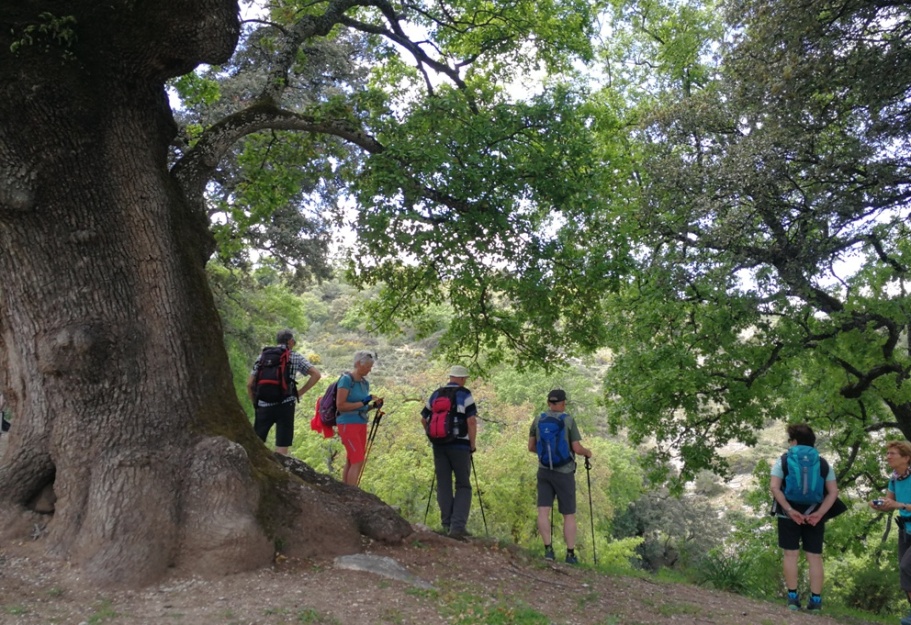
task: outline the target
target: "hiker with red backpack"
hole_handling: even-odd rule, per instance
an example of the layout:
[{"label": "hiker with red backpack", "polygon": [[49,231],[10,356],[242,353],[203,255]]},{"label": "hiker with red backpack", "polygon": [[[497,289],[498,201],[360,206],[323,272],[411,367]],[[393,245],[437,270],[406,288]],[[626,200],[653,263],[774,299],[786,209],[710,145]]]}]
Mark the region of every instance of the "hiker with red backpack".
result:
[{"label": "hiker with red backpack", "polygon": [[[293,441],[294,414],[297,400],[319,381],[321,374],[308,360],[293,350],[296,343],[292,330],[285,329],[278,332],[276,338],[276,346],[265,347],[255,361],[247,385],[248,395],[255,409],[254,431],[264,443],[272,427],[276,427],[275,442],[275,452],[286,456]],[[308,376],[307,382],[298,390],[296,379],[298,374]]]},{"label": "hiker with red backpack", "polygon": [[824,458],[820,457],[815,447],[816,435],[806,423],[787,426],[789,450],[777,459],[771,470],[770,491],[775,501],[778,520],[778,545],[783,551],[783,572],[788,592],[787,605],[789,609],[800,610],[801,604],[798,589],[798,563],[801,544],[809,567],[809,583],[811,595],[807,604],[807,611],[817,612],[822,609],[822,593],[824,578],[822,554],[825,528],[825,516],[838,498],[838,489],[833,469]]},{"label": "hiker with red backpack", "polygon": [[574,418],[565,412],[567,396],[563,389],[553,389],[547,396],[548,410],[535,417],[529,430],[528,450],[538,456],[537,487],[537,527],[544,543],[545,560],[555,560],[555,553],[552,544],[552,527],[550,518],[555,498],[558,503],[558,510],[563,517],[563,531],[566,548],[565,562],[569,564],[579,564],[575,551],[575,544],[577,529],[576,514],[575,454],[591,459],[593,453],[581,444],[582,437]]},{"label": "hiker with red backpack", "polygon": [[383,398],[376,398],[371,395],[369,381],[365,378],[373,368],[376,358],[374,353],[367,351],[358,351],[354,356],[353,371],[342,374],[337,383],[336,392],[336,408],[338,412],[336,423],[340,439],[346,451],[346,461],[343,471],[343,482],[356,487],[366,455],[367,437],[368,411],[373,408],[380,408],[383,404]]},{"label": "hiker with red backpack", "polygon": [[[440,509],[443,531],[454,539],[463,540],[469,535],[466,528],[472,500],[471,473],[471,455],[475,450],[477,427],[477,410],[472,394],[464,385],[469,375],[468,368],[456,364],[449,371],[449,382],[432,393],[421,413],[422,423],[433,448],[435,476],[437,484],[437,501]],[[453,475],[455,480],[453,489]]]}]

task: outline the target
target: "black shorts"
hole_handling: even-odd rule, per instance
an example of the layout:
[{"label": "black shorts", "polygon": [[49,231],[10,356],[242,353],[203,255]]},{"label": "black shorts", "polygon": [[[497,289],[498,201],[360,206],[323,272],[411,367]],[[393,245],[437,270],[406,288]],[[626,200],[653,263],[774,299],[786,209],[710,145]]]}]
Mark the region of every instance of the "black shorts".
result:
[{"label": "black shorts", "polygon": [[822,554],[824,539],[825,523],[821,522],[814,526],[807,524],[798,524],[789,518],[778,517],[778,546],[784,550],[798,550],[802,547],[805,553]]},{"label": "black shorts", "polygon": [[276,428],[275,441],[275,447],[290,447],[293,440],[293,430],[296,402],[291,401],[271,406],[257,407],[255,413],[254,430],[258,437],[265,442],[271,428],[274,424]]},{"label": "black shorts", "polygon": [[575,514],[576,508],[575,473],[564,473],[539,467],[537,477],[537,507],[553,507],[554,498],[558,499],[558,511],[563,515]]}]

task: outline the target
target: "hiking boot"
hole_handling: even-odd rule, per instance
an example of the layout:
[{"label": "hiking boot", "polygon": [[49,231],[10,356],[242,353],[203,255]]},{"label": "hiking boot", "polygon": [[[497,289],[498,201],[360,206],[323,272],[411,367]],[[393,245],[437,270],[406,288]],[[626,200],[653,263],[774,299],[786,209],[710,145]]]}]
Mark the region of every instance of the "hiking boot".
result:
[{"label": "hiking boot", "polygon": [[449,532],[449,537],[457,540],[464,541],[471,535],[467,531],[463,529],[459,530],[455,529]]},{"label": "hiking boot", "polygon": [[574,554],[567,554],[565,559],[565,563],[573,565],[580,563],[576,555]]},{"label": "hiking boot", "polygon": [[788,592],[787,607],[791,610],[801,610],[801,605],[798,593],[794,593]]},{"label": "hiking boot", "polygon": [[554,561],[555,559],[555,553],[552,547],[545,547],[545,554],[544,556],[545,560]]},{"label": "hiking boot", "polygon": [[821,597],[811,597],[808,602],[806,610],[818,613],[822,611],[822,602]]}]

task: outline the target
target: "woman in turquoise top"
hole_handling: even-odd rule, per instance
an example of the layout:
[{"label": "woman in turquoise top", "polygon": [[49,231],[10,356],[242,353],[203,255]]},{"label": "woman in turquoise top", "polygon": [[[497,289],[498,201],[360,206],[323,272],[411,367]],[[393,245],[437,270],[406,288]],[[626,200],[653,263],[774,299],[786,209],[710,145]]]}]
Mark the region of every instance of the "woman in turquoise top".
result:
[{"label": "woman in turquoise top", "polygon": [[[911,446],[908,441],[893,441],[886,444],[886,461],[892,471],[885,499],[874,500],[869,504],[874,510],[885,511],[899,510],[899,514],[896,519],[899,527],[898,548],[901,587],[911,603],[911,537],[911,481]],[[900,620],[901,625],[911,625],[911,613]]]},{"label": "woman in turquoise top", "polygon": [[365,457],[368,419],[367,414],[368,410],[381,406],[383,402],[383,398],[374,398],[370,395],[369,382],[366,377],[372,369],[375,361],[374,353],[359,350],[354,357],[354,367],[350,373],[343,374],[338,383],[336,401],[338,416],[336,422],[340,438],[346,450],[346,462],[343,472],[343,480],[346,484],[357,485],[359,473]]}]

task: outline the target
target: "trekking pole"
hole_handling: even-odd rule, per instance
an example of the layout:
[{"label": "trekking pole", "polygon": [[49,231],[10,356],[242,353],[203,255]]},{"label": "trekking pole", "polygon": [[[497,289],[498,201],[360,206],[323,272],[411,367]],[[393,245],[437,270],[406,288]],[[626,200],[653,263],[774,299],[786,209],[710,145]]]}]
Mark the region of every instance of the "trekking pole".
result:
[{"label": "trekking pole", "polygon": [[378,407],[377,408],[370,429],[367,440],[364,459],[361,465],[356,484],[359,488],[360,481],[365,469],[370,452],[372,448],[380,420],[385,413]]},{"label": "trekking pole", "polygon": [[485,515],[479,482],[475,466],[473,459],[473,453],[470,456],[472,470],[474,474],[475,478],[477,495],[478,495],[479,504],[485,529],[485,534],[489,539],[489,533]]},{"label": "trekking pole", "polygon": [[590,519],[592,538],[593,564],[597,564],[597,559],[595,541],[595,534],[593,510],[590,475],[591,465],[590,458],[586,457],[585,461],[585,465],[587,480],[589,504],[590,504]]},{"label": "trekking pole", "polygon": [[427,517],[429,513],[430,504],[434,489],[435,483],[435,468],[434,470],[432,480],[429,493],[428,492],[427,505],[425,511],[424,520],[424,524],[427,525]]}]

